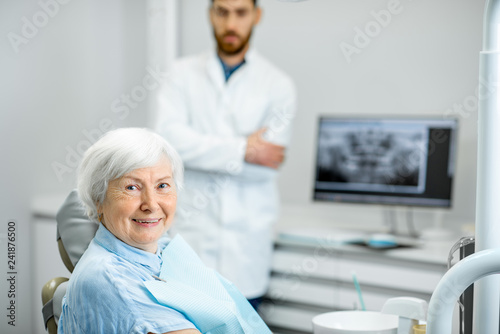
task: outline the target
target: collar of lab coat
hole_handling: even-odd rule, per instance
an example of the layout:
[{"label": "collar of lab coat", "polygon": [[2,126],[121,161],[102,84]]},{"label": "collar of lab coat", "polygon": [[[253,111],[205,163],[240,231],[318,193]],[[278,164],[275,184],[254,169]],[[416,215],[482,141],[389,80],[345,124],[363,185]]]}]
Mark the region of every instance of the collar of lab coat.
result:
[{"label": "collar of lab coat", "polygon": [[225,80],[224,72],[216,51],[217,50],[213,50],[209,52],[206,66],[207,72],[212,81],[219,91],[225,90],[228,86],[232,85],[241,79],[249,71],[249,67],[251,67],[257,56],[257,53],[254,49],[250,48],[244,56],[245,62],[241,67],[232,74],[228,81]]}]

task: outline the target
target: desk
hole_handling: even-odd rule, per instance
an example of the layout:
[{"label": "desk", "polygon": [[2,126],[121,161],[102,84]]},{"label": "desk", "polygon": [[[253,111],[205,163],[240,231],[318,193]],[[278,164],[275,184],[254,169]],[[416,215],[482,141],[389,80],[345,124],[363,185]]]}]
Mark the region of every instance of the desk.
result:
[{"label": "desk", "polygon": [[66,198],[67,194],[51,194],[35,198],[31,204],[32,212],[32,224],[31,228],[32,238],[31,252],[32,268],[31,288],[34,295],[38,297],[33,300],[32,308],[33,324],[33,334],[46,334],[41,313],[42,304],[40,296],[42,286],[49,280],[55,277],[69,277],[70,273],[65,267],[60,257],[57,245],[56,236],[56,222],[55,218],[57,211]]},{"label": "desk", "polygon": [[300,241],[279,234],[276,239],[270,288],[261,310],[265,321],[278,333],[312,333],[312,318],[317,314],[333,311],[360,308],[358,297],[353,284],[352,273],[355,272],[362,289],[365,305],[368,310],[380,311],[386,300],[393,297],[408,296],[419,298],[429,301],[435,287],[447,269],[448,252],[455,241],[424,243],[414,248],[399,248],[387,250],[375,250],[355,245],[326,242],[324,236],[336,234],[335,230],[318,233],[318,237]]}]

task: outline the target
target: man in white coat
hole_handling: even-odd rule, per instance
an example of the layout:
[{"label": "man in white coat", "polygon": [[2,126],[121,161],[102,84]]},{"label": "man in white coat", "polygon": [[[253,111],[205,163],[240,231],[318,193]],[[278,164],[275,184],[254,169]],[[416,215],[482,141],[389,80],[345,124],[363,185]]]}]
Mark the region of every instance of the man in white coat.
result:
[{"label": "man in white coat", "polygon": [[261,8],[252,0],[212,0],[209,13],[217,46],[216,50],[178,60],[173,66],[167,82],[159,94],[158,117],[155,122],[156,131],[164,136],[178,151],[185,164],[185,188],[179,195],[179,202],[174,227],[197,252],[206,265],[213,267],[235,284],[256,307],[268,288],[272,251],[272,228],[278,217],[277,170],[284,160],[285,148],[289,141],[292,119],[295,113],[296,97],[294,84],[290,78],[251,48],[249,43],[253,28],[261,19]]}]

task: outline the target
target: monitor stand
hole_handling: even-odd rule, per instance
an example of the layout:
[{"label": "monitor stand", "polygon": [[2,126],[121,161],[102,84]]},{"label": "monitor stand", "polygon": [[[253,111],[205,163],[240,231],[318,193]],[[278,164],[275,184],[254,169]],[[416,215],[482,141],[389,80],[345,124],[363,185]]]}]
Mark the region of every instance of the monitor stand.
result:
[{"label": "monitor stand", "polygon": [[[433,222],[432,226],[419,231],[415,225],[413,207],[389,207],[384,210],[384,222],[389,228],[389,233],[396,236],[407,236],[413,238],[417,238],[429,241],[437,241],[450,240],[455,237],[455,233],[447,228],[443,227],[443,216],[445,211],[438,208],[434,208],[429,212],[433,217]],[[401,233],[398,229],[399,223],[398,225],[397,213],[402,211],[402,208],[404,208],[406,226],[407,230],[406,233]]]},{"label": "monitor stand", "polygon": [[[389,233],[395,236],[415,238],[419,238],[419,234],[415,228],[413,211],[413,207],[408,206],[402,207],[396,207],[388,206],[384,211],[384,222],[389,228]],[[403,232],[398,228],[402,227],[398,221],[402,218],[401,215],[404,214],[404,218],[402,220],[406,223],[406,227],[407,231]]]},{"label": "monitor stand", "polygon": [[455,236],[454,232],[450,230],[443,227],[443,210],[435,209],[434,213],[433,211],[434,219],[433,226],[425,229],[421,231],[420,237],[425,240],[430,241],[437,241],[450,240],[454,238]]}]

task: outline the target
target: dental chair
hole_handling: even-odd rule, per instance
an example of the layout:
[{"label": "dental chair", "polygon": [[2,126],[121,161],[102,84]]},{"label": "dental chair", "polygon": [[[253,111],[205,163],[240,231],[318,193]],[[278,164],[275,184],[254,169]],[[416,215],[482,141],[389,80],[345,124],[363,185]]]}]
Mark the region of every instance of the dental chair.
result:
[{"label": "dental chair", "polygon": [[[56,216],[57,226],[57,240],[59,252],[62,260],[67,269],[72,272],[76,264],[88,246],[97,231],[98,225],[90,220],[86,214],[79,198],[76,190],[73,190],[67,198],[58,212]],[[65,294],[67,285],[68,278],[62,277],[57,277],[48,281],[42,288],[42,313],[45,326],[49,334],[56,334],[59,317],[62,311],[62,300]]]}]

